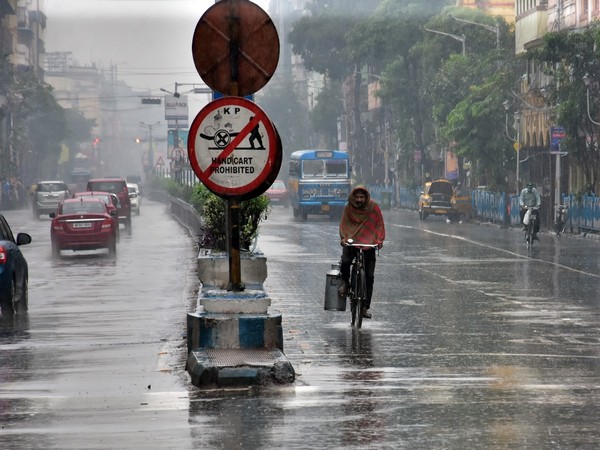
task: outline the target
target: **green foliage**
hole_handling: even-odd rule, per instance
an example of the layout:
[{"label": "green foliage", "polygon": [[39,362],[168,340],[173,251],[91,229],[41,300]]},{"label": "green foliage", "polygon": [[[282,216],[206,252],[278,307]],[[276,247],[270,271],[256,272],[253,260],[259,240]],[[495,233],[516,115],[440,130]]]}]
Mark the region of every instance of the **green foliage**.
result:
[{"label": "green foliage", "polygon": [[288,79],[283,80],[277,79],[273,79],[257,96],[257,102],[261,107],[273,121],[280,135],[284,152],[284,167],[288,165],[286,162],[292,152],[297,149],[310,147],[309,140],[310,133],[308,125],[308,111],[305,105],[299,101],[300,94],[296,92],[296,86]]},{"label": "green foliage", "polygon": [[[182,185],[170,178],[150,176],[146,179],[146,187],[151,190],[165,190],[172,196],[190,203],[203,218],[206,231],[210,237],[211,247],[218,251],[226,251],[227,245],[226,201],[209,190],[202,183],[192,187]],[[263,194],[257,197],[240,202],[240,220],[239,225],[241,250],[250,249],[253,241],[259,234],[260,223],[267,218],[271,210],[270,200]]]},{"label": "green foliage", "polygon": [[203,214],[205,204],[207,200],[213,194],[204,186],[206,185],[199,183],[194,189],[191,196],[189,203],[193,205],[196,210],[201,214]]},{"label": "green foliage", "polygon": [[12,143],[14,147],[24,154],[26,150],[32,152],[31,176],[38,178],[56,177],[58,173],[58,162],[62,148],[61,144],[67,134],[65,117],[63,108],[57,103],[51,93],[51,87],[38,81],[33,74],[28,72],[15,74],[13,87],[22,97],[16,108],[14,115],[15,121],[13,125]]},{"label": "green foliage", "polygon": [[156,176],[148,176],[145,182],[146,189],[151,190],[165,191],[170,195],[189,203],[192,197],[195,188],[191,186],[181,184],[171,178]]},{"label": "green foliage", "polygon": [[354,65],[350,60],[347,51],[346,34],[356,23],[358,19],[344,16],[334,16],[330,17],[320,16],[318,17],[303,17],[295,23],[289,35],[289,40],[293,48],[293,52],[302,56],[305,67],[309,70],[326,75],[333,80],[341,80],[354,71]]},{"label": "green foliage", "polygon": [[[251,249],[251,243],[258,235],[260,222],[267,219],[270,209],[270,203],[268,197],[264,194],[254,198],[240,202],[240,249]],[[211,237],[213,249],[220,251],[225,251],[227,247],[226,201],[212,193],[208,192],[204,199],[203,208],[203,215],[207,232]]]},{"label": "green foliage", "polygon": [[583,184],[587,190],[591,186],[599,187],[600,179],[600,129],[589,120],[587,109],[586,87],[583,81],[585,74],[592,78],[589,88],[590,114],[595,121],[600,121],[600,80],[597,75],[600,71],[600,24],[596,22],[577,33],[563,31],[544,34],[542,45],[527,52],[527,57],[544,65],[546,75],[553,81],[547,88],[546,106],[551,107],[558,105],[555,112],[555,123],[564,127],[568,138],[561,143],[561,148],[575,158],[585,177]]},{"label": "green foliage", "polygon": [[327,83],[317,97],[317,102],[310,114],[310,119],[314,130],[322,136],[322,141],[325,148],[337,148],[337,121],[343,111],[343,106],[341,98],[341,88],[339,83],[331,82],[333,83]]}]

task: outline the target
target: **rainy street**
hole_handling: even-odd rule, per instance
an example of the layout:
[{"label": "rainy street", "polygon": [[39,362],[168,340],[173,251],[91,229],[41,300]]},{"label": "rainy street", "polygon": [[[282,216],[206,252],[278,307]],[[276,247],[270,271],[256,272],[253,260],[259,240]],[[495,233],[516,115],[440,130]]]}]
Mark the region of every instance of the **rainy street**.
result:
[{"label": "rainy street", "polygon": [[196,308],[195,244],[182,227],[166,213],[166,206],[144,199],[141,216],[133,218],[133,236],[122,235],[115,260],[97,254],[51,259],[48,220],[35,221],[27,209],[5,212],[14,232],[28,231],[34,242],[22,248],[30,267],[29,314],[15,322],[3,320],[0,331],[0,448],[359,448],[542,449],[600,447],[600,390],[599,341],[600,239],[542,234],[532,250],[528,250],[519,231],[482,223],[447,224],[443,218],[432,217],[420,222],[416,211],[385,211],[387,240],[378,257],[371,320],[365,320],[361,331],[350,328],[350,312],[324,311],[325,274],[341,255],[336,223],[311,215],[305,223],[293,219],[291,210],[276,206],[262,227],[258,245],[268,258],[266,289],[272,300],[271,309],[283,316],[284,351],[297,373],[292,385],[201,390],[191,385],[186,371],[185,315]]}]

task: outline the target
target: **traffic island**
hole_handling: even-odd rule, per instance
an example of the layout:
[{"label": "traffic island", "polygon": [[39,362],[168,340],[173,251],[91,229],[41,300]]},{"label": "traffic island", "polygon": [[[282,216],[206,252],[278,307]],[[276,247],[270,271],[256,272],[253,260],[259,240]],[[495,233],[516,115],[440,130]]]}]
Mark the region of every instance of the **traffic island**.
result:
[{"label": "traffic island", "polygon": [[198,349],[191,352],[188,357],[187,368],[193,384],[198,387],[213,386],[223,387],[228,386],[261,385],[267,385],[273,382],[281,384],[294,382],[295,376],[294,369],[283,353],[278,349]]},{"label": "traffic island", "polygon": [[259,385],[290,383],[295,380],[295,371],[283,352],[283,335],[281,314],[267,312],[272,301],[262,287],[267,275],[266,266],[266,259],[262,253],[242,255],[242,271],[245,275],[246,284],[254,288],[236,292],[226,290],[229,274],[227,270],[228,254],[203,251],[198,258],[198,274],[201,284],[198,299],[198,311],[187,314],[187,347],[188,355],[186,369],[190,375],[192,383],[197,387]]}]

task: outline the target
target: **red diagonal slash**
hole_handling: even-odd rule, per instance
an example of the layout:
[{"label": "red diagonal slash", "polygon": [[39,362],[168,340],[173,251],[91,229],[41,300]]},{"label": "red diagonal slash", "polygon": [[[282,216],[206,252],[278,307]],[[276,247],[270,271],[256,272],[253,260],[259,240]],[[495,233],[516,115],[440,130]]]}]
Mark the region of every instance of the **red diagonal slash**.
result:
[{"label": "red diagonal slash", "polygon": [[[249,135],[251,131],[265,116],[261,113],[255,113],[254,118],[248,122],[239,133],[225,148],[222,152],[218,155],[217,160],[223,160],[236,150],[237,147],[245,137]],[[212,162],[210,166],[206,170],[202,172],[202,176],[203,175],[219,167],[222,163],[218,162]]]}]

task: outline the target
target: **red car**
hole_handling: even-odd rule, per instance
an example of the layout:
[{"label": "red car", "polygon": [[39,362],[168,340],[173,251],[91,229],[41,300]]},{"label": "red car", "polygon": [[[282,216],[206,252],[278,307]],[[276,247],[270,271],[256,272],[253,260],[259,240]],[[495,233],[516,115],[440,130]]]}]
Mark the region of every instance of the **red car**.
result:
[{"label": "red car", "polygon": [[107,178],[92,179],[88,180],[87,191],[103,191],[115,193],[119,199],[119,211],[118,215],[120,223],[124,223],[127,234],[131,235],[132,233],[131,206],[126,178],[115,178],[111,177]]},{"label": "red car", "polygon": [[280,180],[275,180],[266,192],[266,194],[272,204],[279,204],[284,206],[287,208],[289,205],[289,193],[284,181]]},{"label": "red car", "polygon": [[79,197],[64,200],[59,204],[58,211],[49,215],[52,219],[51,230],[52,253],[54,257],[61,257],[61,250],[87,250],[107,248],[110,255],[116,255],[116,244],[118,236],[118,226],[114,218],[119,216],[116,209],[109,211],[103,199]]},{"label": "red car", "polygon": [[[81,191],[73,194],[73,198],[85,197],[94,198],[99,198],[103,200],[107,206],[109,214],[113,210],[118,210],[120,205],[119,200],[116,194],[110,192],[98,191]],[[119,220],[118,215],[113,217],[117,228],[117,241],[120,237],[119,230]]]}]

